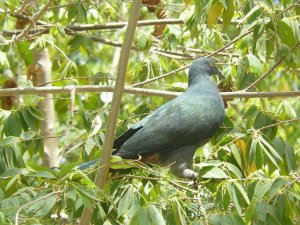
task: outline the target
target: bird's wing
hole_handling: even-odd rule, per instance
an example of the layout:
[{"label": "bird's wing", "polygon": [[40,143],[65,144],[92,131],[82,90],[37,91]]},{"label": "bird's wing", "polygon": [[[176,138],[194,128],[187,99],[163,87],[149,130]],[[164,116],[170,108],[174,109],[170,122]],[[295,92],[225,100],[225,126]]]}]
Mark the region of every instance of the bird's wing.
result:
[{"label": "bird's wing", "polygon": [[113,149],[118,149],[132,136],[138,131],[142,128],[143,128],[145,124],[150,121],[154,118],[159,116],[159,115],[164,113],[165,108],[168,108],[168,104],[169,106],[171,104],[173,100],[171,100],[163,105],[153,112],[135,124],[122,134],[116,139],[115,140],[113,144]]},{"label": "bird's wing", "polygon": [[196,143],[208,139],[212,133],[210,130],[212,126],[210,122],[207,118],[211,116],[208,112],[208,107],[210,107],[210,100],[209,98],[204,101],[199,98],[195,99],[188,97],[177,98],[165,107],[159,108],[151,114],[149,116],[144,126],[128,138],[118,150],[116,154],[126,158],[134,157],[139,154],[144,155],[157,152],[167,151],[178,148],[178,147]]}]

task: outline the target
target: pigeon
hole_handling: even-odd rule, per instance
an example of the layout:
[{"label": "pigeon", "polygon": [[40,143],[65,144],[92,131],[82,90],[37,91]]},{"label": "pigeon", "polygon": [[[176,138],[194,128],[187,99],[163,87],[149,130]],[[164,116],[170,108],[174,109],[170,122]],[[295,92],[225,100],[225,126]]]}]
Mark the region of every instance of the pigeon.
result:
[{"label": "pigeon", "polygon": [[209,58],[198,58],[190,65],[188,75],[188,86],[185,92],[176,98],[169,101],[135,124],[126,131],[114,141],[113,148],[116,150],[112,153],[125,159],[135,159],[139,158],[142,162],[164,166],[170,166],[171,172],[176,176],[193,180],[197,180],[197,173],[192,170],[193,157],[197,149],[207,143],[214,134],[220,125],[223,123],[225,115],[223,100],[215,83],[209,76],[216,75],[223,77],[213,60]]}]

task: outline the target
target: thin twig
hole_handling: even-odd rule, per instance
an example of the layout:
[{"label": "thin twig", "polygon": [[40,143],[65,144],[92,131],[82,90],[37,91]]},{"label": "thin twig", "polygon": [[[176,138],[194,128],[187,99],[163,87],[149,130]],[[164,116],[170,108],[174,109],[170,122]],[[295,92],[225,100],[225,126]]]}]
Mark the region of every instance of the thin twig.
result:
[{"label": "thin twig", "polygon": [[166,180],[173,185],[173,186],[183,190],[188,191],[194,193],[199,193],[195,190],[193,190],[181,185],[180,185],[177,183],[171,180],[171,179],[155,177],[146,177],[134,175],[122,174],[117,175],[110,178],[112,179],[116,179],[125,177],[126,178],[134,178],[148,180],[159,181],[163,179]]},{"label": "thin twig", "polygon": [[60,154],[60,160],[63,156],[64,157],[65,152],[68,146],[68,141],[67,137],[68,137],[71,131],[74,118],[74,112],[75,100],[75,96],[76,90],[74,87],[70,92],[70,118],[67,129],[65,133],[65,137],[64,146]]},{"label": "thin twig", "polygon": [[291,119],[282,121],[280,121],[276,123],[262,127],[256,130],[258,130],[258,131],[269,128],[279,125],[286,123],[297,122],[295,121],[300,121],[300,118],[295,118]]},{"label": "thin twig", "polygon": [[276,16],[278,17],[289,10],[294,7],[299,6],[300,0],[297,1],[297,2],[289,6],[282,11],[277,14]]},{"label": "thin twig", "polygon": [[189,68],[190,65],[189,65],[182,67],[172,71],[168,73],[164,74],[163,75],[152,78],[139,83],[133,84],[132,87],[135,87],[142,86],[148,83],[164,78],[171,75],[176,74],[176,73],[188,68]]}]

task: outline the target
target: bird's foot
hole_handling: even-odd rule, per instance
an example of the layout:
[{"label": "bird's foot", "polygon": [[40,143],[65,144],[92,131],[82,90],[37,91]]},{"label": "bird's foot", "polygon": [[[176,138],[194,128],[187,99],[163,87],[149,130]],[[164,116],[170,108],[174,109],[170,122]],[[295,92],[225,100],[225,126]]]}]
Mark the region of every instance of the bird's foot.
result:
[{"label": "bird's foot", "polygon": [[187,178],[192,181],[192,186],[196,188],[198,188],[199,181],[198,180],[198,174],[192,170],[190,169],[184,169],[183,171],[183,175],[186,179]]}]

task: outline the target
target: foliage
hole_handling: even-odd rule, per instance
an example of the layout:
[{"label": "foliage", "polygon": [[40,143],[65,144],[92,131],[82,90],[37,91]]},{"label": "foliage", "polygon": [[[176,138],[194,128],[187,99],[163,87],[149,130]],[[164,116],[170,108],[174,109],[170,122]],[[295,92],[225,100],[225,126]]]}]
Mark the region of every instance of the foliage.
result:
[{"label": "foliage", "polygon": [[[36,105],[41,100],[39,96],[27,95],[20,97],[22,104],[17,105],[10,111],[0,110],[0,224],[13,224],[17,215],[21,224],[44,224],[75,223],[80,217],[84,206],[91,208],[95,202],[95,209],[92,220],[94,224],[210,224],[214,225],[245,224],[297,224],[300,220],[300,184],[299,180],[300,138],[300,100],[296,99],[232,99],[226,102],[226,118],[224,124],[208,144],[197,151],[194,161],[199,177],[198,187],[172,176],[166,168],[152,167],[133,161],[122,161],[113,157],[110,175],[104,190],[98,190],[93,182],[98,165],[83,171],[76,169],[76,165],[100,157],[111,97],[108,93],[93,94],[76,94],[74,117],[70,118],[69,95],[55,95],[55,105],[58,123],[56,127],[60,147],[66,150],[61,165],[61,170],[41,167],[43,153],[42,138],[39,134],[39,122],[44,119]],[[221,91],[238,91],[248,87],[252,91],[300,91],[299,68],[300,63],[299,32],[300,1],[248,1],[222,0],[174,1],[159,5],[169,11],[169,17],[184,19],[185,25],[168,25],[160,39],[152,36],[153,26],[138,27],[128,67],[127,84],[132,85],[161,75],[179,68],[182,62],[187,63],[194,57],[211,55],[217,62],[226,79],[222,81],[217,80]],[[32,49],[48,47],[53,65],[53,86],[94,84],[101,85],[114,84],[116,71],[114,61],[118,60],[119,51],[106,40],[121,43],[126,29],[79,31],[72,33],[64,27],[71,25],[98,24],[124,20],[128,14],[130,1],[56,1],[40,19],[52,25],[48,33],[36,36],[34,41],[27,39],[0,46],[0,83],[4,85],[5,79],[16,78],[20,87],[30,86],[25,77],[27,68],[32,62]],[[117,127],[117,135],[121,134],[125,129],[168,100],[157,97],[147,97],[124,95]],[[150,88],[183,91],[187,79],[183,71],[145,85]],[[7,38],[5,30],[15,30],[17,18],[0,10],[1,34]],[[0,8],[10,12],[17,12],[22,6],[21,1],[0,1]],[[38,5],[27,6],[28,11],[35,15],[47,2],[41,0]],[[155,19],[144,4],[141,10],[142,19]],[[267,73],[266,77],[254,87],[248,86]],[[65,135],[70,125],[72,130]],[[38,31],[42,26],[34,26]],[[278,62],[278,66],[271,68]]]}]

